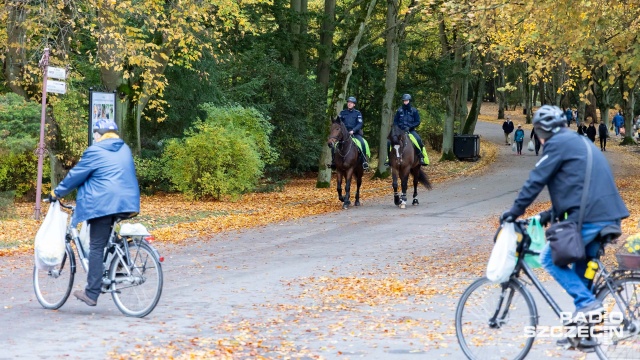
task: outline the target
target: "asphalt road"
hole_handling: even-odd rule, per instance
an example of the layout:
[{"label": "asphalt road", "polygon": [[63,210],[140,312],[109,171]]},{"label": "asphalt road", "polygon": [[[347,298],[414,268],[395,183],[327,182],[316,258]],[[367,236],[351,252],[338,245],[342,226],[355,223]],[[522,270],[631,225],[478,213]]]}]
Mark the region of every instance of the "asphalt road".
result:
[{"label": "asphalt road", "polygon": [[[127,318],[119,312],[108,295],[100,297],[97,308],[90,308],[71,297],[59,311],[48,311],[41,308],[33,294],[31,275],[32,256],[0,258],[0,359],[63,358],[101,359],[119,354],[125,357],[141,348],[167,349],[176,344],[192,350],[199,341],[221,339],[236,345],[243,339],[257,341],[273,350],[261,353],[269,359],[308,353],[305,359],[316,355],[329,359],[365,358],[382,359],[463,358],[453,331],[455,305],[465,286],[483,272],[490,252],[496,217],[510,206],[537,157],[526,150],[524,156],[515,156],[509,147],[501,145],[496,162],[480,174],[436,185],[431,192],[420,191],[420,205],[401,210],[393,205],[392,195],[379,199],[362,198],[362,207],[249,230],[222,234],[184,246],[159,246],[166,259],[164,263],[165,284],[161,301],[153,313],[143,319]],[[535,359],[548,356],[567,358],[580,357],[580,353],[558,351],[551,341],[537,340],[529,357]],[[394,289],[388,285],[396,279],[426,290],[419,294],[393,297],[375,289]],[[476,131],[484,138],[499,144],[504,140],[499,124],[479,123]],[[545,281],[561,306],[573,311],[569,297],[552,282]],[[549,308],[537,297],[542,324],[558,325]],[[348,295],[367,291],[373,300],[352,301]],[[85,275],[81,269],[76,276],[76,289],[84,287]],[[545,192],[540,200],[548,200]]]}]

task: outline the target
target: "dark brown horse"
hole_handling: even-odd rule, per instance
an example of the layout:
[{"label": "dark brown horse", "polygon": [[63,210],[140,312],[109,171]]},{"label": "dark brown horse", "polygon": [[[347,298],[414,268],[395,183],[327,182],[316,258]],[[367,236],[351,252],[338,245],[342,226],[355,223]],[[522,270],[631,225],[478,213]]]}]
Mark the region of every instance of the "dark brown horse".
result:
[{"label": "dark brown horse", "polygon": [[[337,177],[337,188],[338,198],[343,204],[343,209],[348,209],[350,202],[350,189],[352,176],[355,175],[357,187],[355,197],[355,206],[360,206],[359,195],[360,188],[364,171],[359,154],[359,150],[353,141],[351,136],[342,121],[338,117],[332,121],[328,143],[328,145],[333,148],[334,152]],[[342,196],[342,182],[343,176],[346,180],[345,189],[345,197]]]},{"label": "dark brown horse", "polygon": [[[417,150],[409,138],[408,134],[394,124],[387,139],[390,141],[391,148],[389,156],[389,164],[391,168],[394,194],[394,203],[401,208],[405,208],[409,173],[413,176],[414,193],[413,194],[413,205],[418,205],[417,192],[418,183],[422,184],[429,190],[432,188],[427,175],[422,171]],[[400,176],[402,193],[398,194],[398,187],[397,180]]]}]

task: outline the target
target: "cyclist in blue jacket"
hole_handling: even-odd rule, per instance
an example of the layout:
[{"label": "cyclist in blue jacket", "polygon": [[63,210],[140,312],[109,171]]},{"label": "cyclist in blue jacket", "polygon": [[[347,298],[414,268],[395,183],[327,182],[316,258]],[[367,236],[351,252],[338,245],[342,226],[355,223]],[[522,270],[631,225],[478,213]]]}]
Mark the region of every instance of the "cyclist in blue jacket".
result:
[{"label": "cyclist in blue jacket", "polygon": [[87,276],[87,285],[84,291],[78,290],[73,293],[75,297],[91,306],[95,306],[101,291],[102,279],[104,271],[103,257],[116,215],[125,217],[134,216],[140,211],[140,193],[131,150],[117,134],[118,128],[112,119],[100,119],[93,128],[94,144],[86,149],[77,165],[71,169],[62,182],[52,191],[51,200],[65,196],[75,189],[78,188],[76,208],[72,222],[74,224],[87,220],[90,230],[89,270]]}]

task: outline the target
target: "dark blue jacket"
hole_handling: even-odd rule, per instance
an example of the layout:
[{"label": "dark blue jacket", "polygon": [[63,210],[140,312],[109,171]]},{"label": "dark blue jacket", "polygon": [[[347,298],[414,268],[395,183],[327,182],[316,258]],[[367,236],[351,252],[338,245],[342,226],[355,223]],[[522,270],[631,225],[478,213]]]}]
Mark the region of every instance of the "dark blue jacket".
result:
[{"label": "dark blue jacket", "polygon": [[362,115],[360,111],[354,108],[350,110],[348,108],[341,111],[339,115],[347,130],[351,131],[355,134],[363,135],[362,134],[363,120]]},{"label": "dark blue jacket", "polygon": [[421,121],[419,113],[417,109],[408,105],[402,105],[397,111],[394,117],[394,124],[406,131],[413,130],[418,126],[419,126]]},{"label": "dark blue jacket", "polygon": [[76,188],[78,189],[76,209],[72,220],[74,224],[86,220],[119,213],[138,213],[140,209],[140,193],[133,160],[130,148],[120,139],[106,139],[94,144],[85,150],[80,161],[70,171],[64,179],[56,188],[54,192],[57,197],[63,197]]},{"label": "dark blue jacket", "polygon": [[616,114],[613,119],[613,123],[615,127],[619,127],[617,128],[623,127],[624,123],[624,118],[622,115],[618,114]]},{"label": "dark blue jacket", "polygon": [[[554,215],[561,218],[563,213],[568,213],[568,220],[578,221],[581,200],[585,177],[587,161],[587,151],[583,137],[570,130],[563,128],[544,143],[543,154],[520,191],[510,211],[517,216],[524,214],[525,210],[536,198],[546,185],[548,187]],[[593,161],[592,175],[583,222],[615,221],[629,216],[629,212],[620,196],[608,163],[601,151],[594,146],[590,141],[587,145],[592,147]]]}]

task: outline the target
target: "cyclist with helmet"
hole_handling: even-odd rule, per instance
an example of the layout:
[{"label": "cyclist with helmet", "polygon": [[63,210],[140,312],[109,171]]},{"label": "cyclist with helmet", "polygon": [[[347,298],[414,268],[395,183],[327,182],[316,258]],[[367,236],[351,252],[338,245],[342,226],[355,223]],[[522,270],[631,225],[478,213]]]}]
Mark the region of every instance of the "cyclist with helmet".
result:
[{"label": "cyclist with helmet", "polygon": [[[420,116],[418,110],[409,104],[412,99],[410,94],[404,94],[402,97],[403,104],[397,111],[395,115],[393,124],[397,126],[404,131],[412,134],[415,138],[420,148],[419,151],[420,165],[424,166],[428,165],[425,161],[423,151],[424,153],[424,146],[421,138],[415,130],[420,124],[421,122]],[[385,166],[389,166],[388,156],[384,164]],[[387,148],[391,147],[389,142],[388,142]]]},{"label": "cyclist with helmet", "polygon": [[104,271],[103,256],[112,228],[116,215],[123,216],[129,216],[136,215],[140,210],[140,193],[131,150],[117,134],[118,128],[113,120],[103,119],[97,121],[93,129],[93,135],[94,143],[86,149],[77,165],[72,168],[64,179],[52,192],[50,198],[53,201],[68,194],[77,187],[76,208],[72,221],[73,225],[86,220],[90,228],[90,239],[89,270],[87,276],[87,285],[85,290],[78,290],[73,293],[75,297],[91,306],[95,306],[101,291],[102,279]]},{"label": "cyclist with helmet", "polygon": [[[592,143],[583,141],[583,137],[568,129],[565,114],[556,106],[544,105],[534,114],[533,123],[535,131],[543,146],[542,158],[538,161],[519,193],[511,209],[501,214],[501,221],[512,221],[524,214],[526,208],[533,202],[544,187],[548,187],[553,209],[543,214],[541,222],[546,223],[550,221],[578,221],[580,207],[583,191],[588,191],[581,233],[587,257],[596,257],[600,244],[593,241],[601,230],[607,225],[620,224],[621,219],[628,217],[629,213],[619,194],[607,160],[601,152],[592,151],[592,174],[584,173],[587,166],[586,146],[596,147]],[[572,267],[555,265],[552,260],[549,244],[541,252],[540,261],[548,273],[573,297],[576,310],[574,319],[580,314],[586,317],[601,313],[603,309],[602,305],[594,296],[588,287],[589,281],[584,276],[588,260],[577,261]],[[585,176],[591,176],[589,188],[583,189]]]},{"label": "cyclist with helmet", "polygon": [[[357,102],[355,97],[352,96],[347,99],[347,108],[341,111],[338,116],[348,130],[350,135],[357,139],[360,143],[362,147],[360,154],[362,158],[363,163],[362,165],[364,170],[368,170],[368,160],[366,154],[368,153],[367,144],[363,138],[363,118],[361,112],[354,108]],[[335,163],[334,150],[335,149],[331,148],[332,158],[331,169],[335,169],[336,167]]]}]

